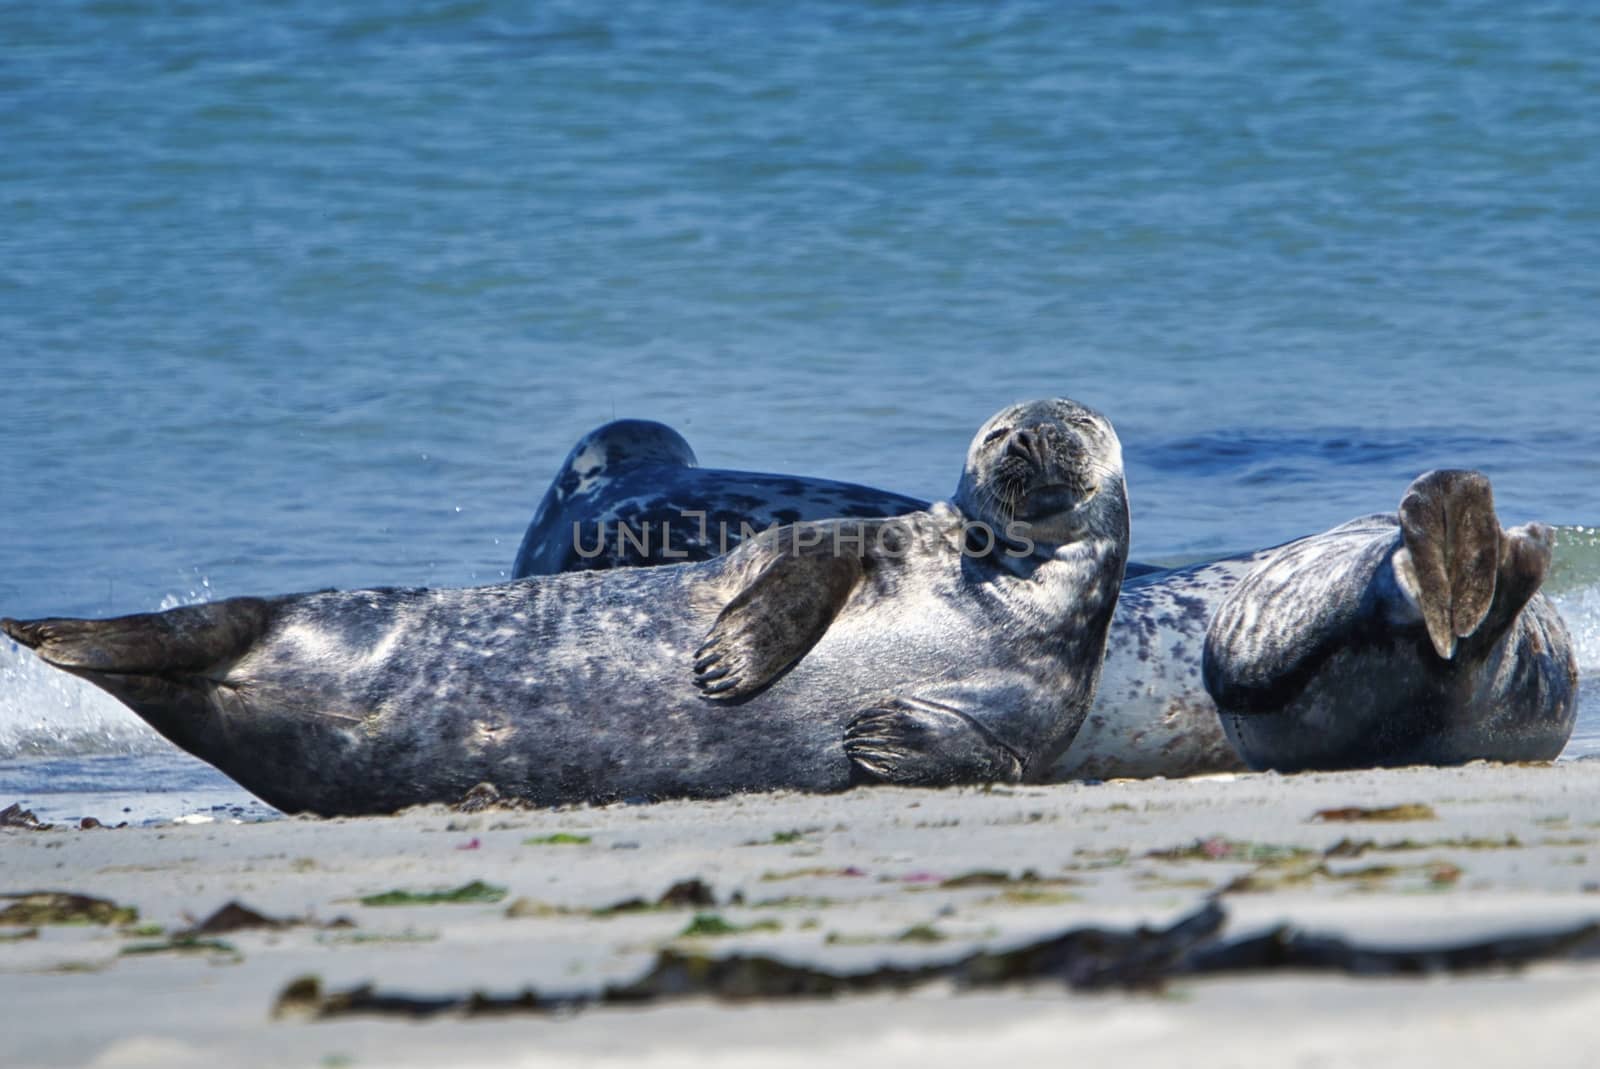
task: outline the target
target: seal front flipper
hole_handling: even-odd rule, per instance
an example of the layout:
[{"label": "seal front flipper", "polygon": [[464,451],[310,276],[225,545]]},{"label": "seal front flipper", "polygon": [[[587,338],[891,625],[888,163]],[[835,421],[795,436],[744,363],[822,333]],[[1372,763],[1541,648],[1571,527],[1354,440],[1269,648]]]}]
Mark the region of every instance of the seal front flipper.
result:
[{"label": "seal front flipper", "polygon": [[845,727],[844,749],[852,764],[853,782],[882,782],[908,786],[939,786],[959,783],[1020,782],[1024,769],[1023,759],[976,720],[948,705],[910,697],[895,697],[857,714]]},{"label": "seal front flipper", "polygon": [[[1482,473],[1462,470],[1436,470],[1423,474],[1410,485],[1397,512],[1406,545],[1392,558],[1395,575],[1415,598],[1434,649],[1446,661],[1454,656],[1458,640],[1473,634],[1485,618],[1495,598],[1497,575],[1502,562],[1501,533],[1489,481]],[[1536,580],[1527,597],[1539,586]]]},{"label": "seal front flipper", "polygon": [[[725,606],[694,657],[694,682],[705,697],[722,701],[746,698],[768,684],[815,645],[848,599],[864,570],[860,555],[833,553],[833,547],[813,546],[779,554]],[[781,528],[776,530],[780,544],[794,528]]]}]

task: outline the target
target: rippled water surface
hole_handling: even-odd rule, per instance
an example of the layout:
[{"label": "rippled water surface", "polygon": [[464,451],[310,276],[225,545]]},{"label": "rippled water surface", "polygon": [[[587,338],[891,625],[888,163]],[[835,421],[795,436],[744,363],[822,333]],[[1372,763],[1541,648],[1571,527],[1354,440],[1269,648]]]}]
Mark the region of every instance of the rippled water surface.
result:
[{"label": "rippled water surface", "polygon": [[[1394,504],[1409,478],[1432,465],[1477,466],[1491,473],[1505,518],[1564,523],[1562,597],[1589,672],[1600,666],[1600,563],[1579,526],[1599,522],[1595,371],[1600,265],[1600,11],[1588,3],[1044,3],[236,3],[64,2],[0,6],[0,609],[12,615],[125,613],[205,597],[334,586],[486,583],[506,574],[530,511],[572,440],[613,415],[653,416],[683,428],[706,464],[810,472],[937,496],[952,490],[968,435],[996,408],[1017,398],[1067,393],[1110,414],[1125,442],[1139,557],[1174,559],[1274,542]],[[135,739],[120,709],[0,648],[0,753],[102,751]]]}]

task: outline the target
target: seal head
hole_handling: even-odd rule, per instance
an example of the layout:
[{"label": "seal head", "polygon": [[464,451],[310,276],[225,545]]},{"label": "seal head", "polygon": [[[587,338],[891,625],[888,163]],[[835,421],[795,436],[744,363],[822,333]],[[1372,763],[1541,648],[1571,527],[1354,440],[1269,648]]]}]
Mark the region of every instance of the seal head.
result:
[{"label": "seal head", "polygon": [[[998,539],[1013,548],[1029,541],[1053,547],[1088,537],[1128,539],[1128,516],[1120,444],[1108,420],[1091,410],[1066,398],[1013,405],[989,419],[974,438],[953,501],[971,520],[994,527]],[[1109,496],[1099,499],[1103,487]]]}]

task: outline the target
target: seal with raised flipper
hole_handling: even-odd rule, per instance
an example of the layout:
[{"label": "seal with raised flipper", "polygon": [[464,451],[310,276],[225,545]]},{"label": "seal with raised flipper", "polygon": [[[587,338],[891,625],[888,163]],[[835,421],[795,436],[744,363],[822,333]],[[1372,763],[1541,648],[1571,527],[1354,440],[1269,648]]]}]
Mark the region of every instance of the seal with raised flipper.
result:
[{"label": "seal with raised flipper", "polygon": [[328,814],[388,812],[414,803],[455,800],[481,781],[541,804],[791,788],[826,791],[866,782],[914,784],[1038,780],[1072,739],[1090,705],[1126,559],[1128,520],[1120,447],[1109,421],[1072,401],[1054,400],[1010,406],[986,423],[972,443],[954,499],[887,520],[807,522],[778,528],[709,561],[673,567],[576,572],[466,590],[389,589],[236,599],[110,620],[4,620],[4,631],[51,663],[109,691],[172,740],[280,809]]},{"label": "seal with raised flipper", "polygon": [[1455,764],[1479,758],[1506,761],[1553,760],[1566,744],[1576,721],[1577,666],[1571,639],[1555,607],[1538,591],[1551,567],[1554,532],[1542,523],[1501,529],[1487,477],[1476,471],[1440,470],[1423,475],[1409,486],[1396,514],[1373,515],[1277,549],[1244,576],[1219,606],[1206,635],[1203,662],[1204,684],[1217,704],[1226,734],[1249,766],[1282,771],[1419,764]]},{"label": "seal with raised flipper", "polygon": [[[1538,524],[1501,532],[1486,476],[1447,469],[1421,475],[1407,490],[1399,513],[1372,515],[1286,545],[1171,569],[1130,562],[1110,633],[1097,699],[1073,743],[1054,763],[1051,780],[1187,775],[1255,768],[1340,768],[1420,762],[1553,759],[1567,742],[1576,716],[1576,657],[1556,608],[1538,591],[1550,563],[1550,530]],[[628,552],[592,556],[587,568],[710,558],[725,532],[759,530],[784,520],[884,516],[923,503],[897,494],[791,476],[699,469],[683,437],[660,424],[623,420],[585,435],[547,494],[517,561],[517,574],[557,566],[578,539],[624,545]],[[610,448],[611,437],[631,438],[639,426],[674,448],[650,453]],[[1456,644],[1435,640],[1444,618],[1461,633]],[[702,516],[716,518],[713,538],[692,537]],[[574,458],[585,458],[595,477],[584,483],[574,471]],[[562,496],[561,483],[584,487],[582,494]]]}]

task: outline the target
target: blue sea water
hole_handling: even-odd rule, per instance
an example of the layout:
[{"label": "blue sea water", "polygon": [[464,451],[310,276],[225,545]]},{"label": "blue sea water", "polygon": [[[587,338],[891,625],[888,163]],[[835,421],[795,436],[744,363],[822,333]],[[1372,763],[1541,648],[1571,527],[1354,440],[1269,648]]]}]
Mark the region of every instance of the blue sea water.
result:
[{"label": "blue sea water", "polygon": [[[1600,9],[1591,3],[1165,2],[544,2],[62,2],[0,6],[0,614],[130,613],[202,598],[336,586],[484,583],[506,577],[526,520],[571,441],[612,416],[651,416],[683,428],[706,464],[815,473],[937,497],[952,490],[968,436],[993,410],[1017,398],[1066,393],[1108,413],[1126,446],[1138,558],[1179,559],[1272,543],[1394,504],[1409,478],[1431,466],[1475,466],[1491,474],[1504,518],[1564,524],[1557,592],[1590,673],[1600,671],[1600,502],[1596,389],[1600,273]],[[60,776],[33,762],[156,745],[117,706],[0,643],[0,787],[32,797]],[[1600,700],[1586,702],[1577,748],[1600,749]]]}]

